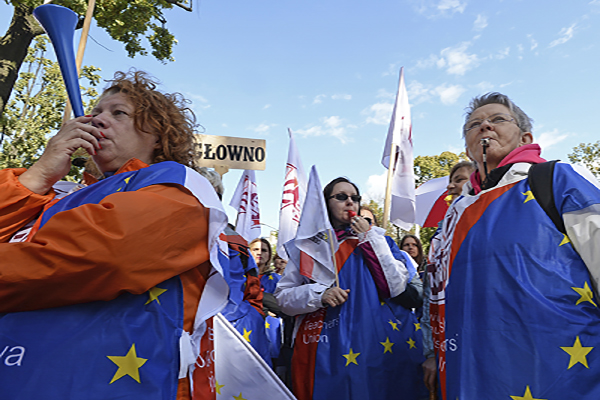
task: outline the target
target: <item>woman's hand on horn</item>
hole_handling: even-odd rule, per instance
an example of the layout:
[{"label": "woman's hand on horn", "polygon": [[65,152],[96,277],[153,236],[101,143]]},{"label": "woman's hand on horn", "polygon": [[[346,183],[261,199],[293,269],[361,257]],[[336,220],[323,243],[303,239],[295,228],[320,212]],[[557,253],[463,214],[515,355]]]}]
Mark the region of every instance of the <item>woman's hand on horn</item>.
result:
[{"label": "woman's hand on horn", "polygon": [[91,155],[95,155],[98,150],[102,150],[98,139],[102,138],[102,133],[95,127],[89,124],[93,117],[91,116],[82,116],[69,121],[61,128],[57,134],[50,139],[40,159],[19,177],[21,184],[33,192],[40,194],[46,194],[54,184],[65,176],[70,171],[71,165],[71,155],[79,148],[83,148]]}]

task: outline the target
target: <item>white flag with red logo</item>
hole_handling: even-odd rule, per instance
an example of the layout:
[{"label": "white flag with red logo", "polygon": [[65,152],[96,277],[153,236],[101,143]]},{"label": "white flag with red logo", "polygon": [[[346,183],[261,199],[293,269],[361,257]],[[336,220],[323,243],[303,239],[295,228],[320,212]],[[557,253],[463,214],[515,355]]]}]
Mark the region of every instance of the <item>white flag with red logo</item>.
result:
[{"label": "white flag with red logo", "polygon": [[245,170],[241,177],[237,187],[230,202],[230,206],[238,210],[238,214],[236,224],[236,231],[245,239],[249,242],[261,236],[260,215],[258,197],[258,193],[254,170]]},{"label": "white flag with red logo", "polygon": [[295,143],[291,130],[288,129],[290,139],[282,199],[279,217],[279,226],[277,248],[277,252],[279,256],[287,260],[288,256],[284,248],[284,244],[295,237],[298,226],[307,188],[306,176]]},{"label": "white flag with red logo", "polygon": [[396,158],[392,183],[392,194],[390,214],[390,221],[404,230],[409,230],[415,222],[416,215],[415,198],[415,185],[413,151],[410,109],[402,68],[400,72],[400,77],[398,90],[384,149],[382,160],[384,167],[389,168],[392,143],[396,144]]},{"label": "white flag with red logo", "polygon": [[[269,366],[254,349],[248,339],[240,334],[220,312],[207,322],[207,329],[202,339],[202,343],[192,376],[193,400],[248,399],[296,400],[294,396]],[[251,329],[248,335],[251,339],[253,334]]]},{"label": "white flag with red logo", "polygon": [[310,174],[306,197],[295,239],[287,243],[285,247],[292,261],[298,265],[301,274],[319,283],[326,285],[332,284],[336,278],[336,273],[332,258],[339,246],[336,236],[329,219],[320,181],[315,167],[313,165]]}]

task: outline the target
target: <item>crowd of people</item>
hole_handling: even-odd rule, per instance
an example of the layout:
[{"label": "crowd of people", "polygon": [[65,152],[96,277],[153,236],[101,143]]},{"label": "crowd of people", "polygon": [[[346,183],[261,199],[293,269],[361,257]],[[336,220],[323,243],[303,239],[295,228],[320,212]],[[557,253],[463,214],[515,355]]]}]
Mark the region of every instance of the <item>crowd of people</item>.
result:
[{"label": "crowd of people", "polygon": [[[304,272],[316,260],[273,253],[272,243],[261,237],[248,243],[228,225],[221,201],[224,189],[218,173],[193,165],[194,117],[181,95],[160,93],[154,81],[140,70],[116,74],[90,114],[67,122],[50,141],[38,161],[29,168],[0,170],[0,398],[28,400],[49,392],[62,399],[172,398],[181,399],[209,398],[198,383],[205,375],[193,365],[204,352],[212,331],[205,317],[220,311],[299,399],[533,399],[600,398],[600,313],[597,296],[600,274],[600,184],[583,167],[541,159],[541,147],[533,143],[532,120],[507,96],[493,92],[472,99],[462,131],[469,161],[460,161],[449,170],[448,209],[425,251],[419,235],[405,234],[397,244],[379,225],[375,211],[361,205],[360,189],[344,176],[331,181],[323,188],[323,200],[340,247],[335,254],[337,279],[316,282]],[[60,182],[70,169],[72,155],[80,147],[90,154],[101,178],[86,174],[80,185]],[[218,381],[206,389],[218,393]]]}]

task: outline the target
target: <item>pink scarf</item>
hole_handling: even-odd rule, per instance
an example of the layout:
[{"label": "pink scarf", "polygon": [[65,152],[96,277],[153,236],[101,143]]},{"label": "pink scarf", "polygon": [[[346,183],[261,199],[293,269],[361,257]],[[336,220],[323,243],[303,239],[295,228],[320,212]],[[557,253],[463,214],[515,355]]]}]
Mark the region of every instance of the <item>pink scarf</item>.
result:
[{"label": "pink scarf", "polygon": [[[498,166],[499,167],[514,163],[523,162],[535,164],[546,162],[546,160],[540,157],[541,149],[538,144],[528,144],[519,147],[510,152],[501,162]],[[474,189],[474,193],[477,194],[481,191],[481,187],[482,183],[480,174],[477,169],[470,177],[471,184]]]}]

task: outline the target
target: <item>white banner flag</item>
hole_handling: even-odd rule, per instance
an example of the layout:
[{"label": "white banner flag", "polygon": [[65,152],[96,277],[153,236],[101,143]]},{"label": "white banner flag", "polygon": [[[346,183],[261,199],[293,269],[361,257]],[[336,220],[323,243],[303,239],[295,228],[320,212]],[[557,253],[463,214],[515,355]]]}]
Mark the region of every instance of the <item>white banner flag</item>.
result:
[{"label": "white banner flag", "polygon": [[294,396],[269,366],[256,351],[245,337],[240,334],[223,315],[219,313],[207,321],[207,329],[202,339],[202,347],[195,363],[192,378],[193,400],[245,399],[296,400]]},{"label": "white banner flag", "polygon": [[[335,233],[330,223],[322,190],[316,167],[314,165],[311,170],[306,197],[295,239],[286,245],[286,249],[293,260],[299,267],[300,273],[317,282],[328,285],[334,282],[336,274],[332,258],[339,246]],[[303,253],[309,257],[302,257],[300,253]]]},{"label": "white banner flag", "polygon": [[402,68],[400,72],[399,85],[382,159],[382,164],[389,169],[391,145],[396,144],[396,159],[392,184],[392,194],[390,216],[390,221],[404,230],[409,230],[415,222],[416,213],[415,206],[415,185],[413,151],[410,110]]},{"label": "white banner flag", "polygon": [[218,387],[218,398],[227,399],[237,398],[250,399],[296,399],[293,395],[255,350],[221,314],[217,314],[214,318],[215,358],[215,376]]},{"label": "white banner flag", "polygon": [[237,187],[230,202],[230,206],[238,210],[238,214],[236,224],[236,231],[245,239],[249,242],[261,236],[260,215],[258,197],[258,193],[254,170],[245,170],[241,177]]},{"label": "white banner flag", "polygon": [[306,194],[307,186],[306,177],[293,136],[291,130],[288,129],[290,139],[282,199],[279,217],[279,226],[277,248],[277,252],[279,256],[287,260],[288,258],[287,253],[284,248],[284,244],[294,238],[299,224],[302,207]]}]

